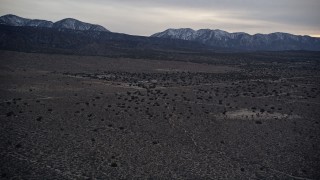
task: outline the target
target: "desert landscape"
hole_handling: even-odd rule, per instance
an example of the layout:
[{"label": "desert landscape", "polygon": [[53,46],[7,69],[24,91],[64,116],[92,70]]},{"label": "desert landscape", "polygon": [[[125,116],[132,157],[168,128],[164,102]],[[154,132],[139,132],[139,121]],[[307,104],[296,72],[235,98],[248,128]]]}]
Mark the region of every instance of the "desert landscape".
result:
[{"label": "desert landscape", "polygon": [[320,145],[320,86],[320,56],[318,52],[291,51],[277,52],[232,53],[199,54],[175,52],[163,53],[168,55],[152,58],[131,56],[117,57],[20,52],[0,50],[0,115],[1,119],[0,134],[0,170],[2,179],[199,179],[277,179],[319,179]]}]

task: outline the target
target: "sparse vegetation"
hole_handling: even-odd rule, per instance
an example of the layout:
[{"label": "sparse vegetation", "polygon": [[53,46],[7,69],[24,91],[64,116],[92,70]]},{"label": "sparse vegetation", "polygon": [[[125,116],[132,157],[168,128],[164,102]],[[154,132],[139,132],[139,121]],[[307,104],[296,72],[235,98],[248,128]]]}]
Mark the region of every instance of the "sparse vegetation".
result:
[{"label": "sparse vegetation", "polygon": [[[284,172],[291,175],[313,179],[320,176],[316,166],[319,153],[319,115],[318,106],[320,101],[319,74],[319,55],[300,52],[232,54],[202,55],[177,53],[170,59],[163,61],[152,59],[133,59],[58,55],[30,54],[3,51],[0,55],[1,67],[1,135],[1,144],[4,160],[1,165],[2,178],[14,178],[15,173],[28,178],[24,169],[28,168],[34,172],[43,171],[58,179],[78,179],[82,173],[87,177],[108,179],[108,173],[120,179],[130,179],[133,174],[138,178],[147,175],[169,179],[173,176],[165,170],[169,170],[179,178],[186,179],[180,172],[187,169],[191,178],[196,179],[228,174],[228,179],[245,179],[249,177],[261,179],[270,177],[285,179],[289,177],[272,169]],[[71,172],[65,177],[56,172],[67,172]],[[14,73],[6,69],[15,69]],[[201,177],[195,175],[203,172]]]}]

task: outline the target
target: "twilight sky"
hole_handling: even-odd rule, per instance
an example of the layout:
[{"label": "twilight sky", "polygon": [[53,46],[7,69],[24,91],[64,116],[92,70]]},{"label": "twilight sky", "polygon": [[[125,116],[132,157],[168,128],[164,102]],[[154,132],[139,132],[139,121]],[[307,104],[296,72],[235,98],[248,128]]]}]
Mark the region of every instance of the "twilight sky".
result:
[{"label": "twilight sky", "polygon": [[260,33],[285,32],[302,35],[320,36],[320,0],[86,0],[0,0],[0,16],[7,14],[13,14],[24,17],[34,19],[42,19],[54,21],[69,17],[83,21],[102,25],[111,31],[137,35],[150,35],[154,33],[162,31],[168,28],[176,28],[189,27],[197,30],[204,28],[225,30],[231,32],[246,32],[250,34]]}]

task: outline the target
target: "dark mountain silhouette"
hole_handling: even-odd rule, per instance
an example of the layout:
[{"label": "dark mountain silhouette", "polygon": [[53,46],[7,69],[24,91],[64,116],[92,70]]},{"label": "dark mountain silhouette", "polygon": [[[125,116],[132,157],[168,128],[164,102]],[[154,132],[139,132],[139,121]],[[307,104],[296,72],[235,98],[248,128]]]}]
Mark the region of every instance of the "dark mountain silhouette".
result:
[{"label": "dark mountain silhouette", "polygon": [[168,51],[209,51],[210,49],[206,46],[199,43],[181,40],[175,40],[138,36],[134,36],[103,31],[93,31],[89,30],[87,31],[64,29],[61,30],[52,28],[10,26],[0,25],[0,49],[28,52],[55,53],[89,55],[95,55],[125,57],[129,56],[135,58],[145,58],[157,56],[162,54],[167,55]]}]

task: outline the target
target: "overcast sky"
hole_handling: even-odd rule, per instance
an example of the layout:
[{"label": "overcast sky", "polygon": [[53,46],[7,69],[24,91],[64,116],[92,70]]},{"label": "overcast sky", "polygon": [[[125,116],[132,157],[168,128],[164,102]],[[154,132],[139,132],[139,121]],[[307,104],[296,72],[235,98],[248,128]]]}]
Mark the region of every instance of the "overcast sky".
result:
[{"label": "overcast sky", "polygon": [[11,14],[34,19],[34,18],[55,21],[69,17],[78,19],[83,21],[102,25],[111,31],[137,35],[150,35],[154,33],[162,31],[168,28],[178,28],[189,27],[196,30],[205,28],[214,29],[220,29],[232,32],[246,32],[252,34],[258,33],[287,32],[295,34],[304,35],[320,36],[320,0],[86,0],[0,0],[0,15]]}]

